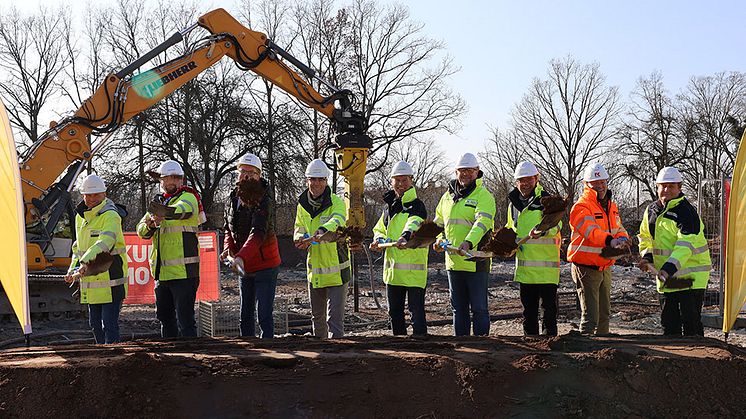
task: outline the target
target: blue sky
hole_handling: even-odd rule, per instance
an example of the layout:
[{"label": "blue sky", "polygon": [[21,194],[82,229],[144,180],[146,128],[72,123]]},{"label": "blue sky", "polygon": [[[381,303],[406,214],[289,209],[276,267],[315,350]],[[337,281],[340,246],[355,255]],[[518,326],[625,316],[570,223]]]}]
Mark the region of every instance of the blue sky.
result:
[{"label": "blue sky", "polygon": [[[598,62],[610,85],[619,86],[622,100],[626,101],[638,78],[657,70],[662,72],[667,89],[673,93],[680,91],[691,76],[711,75],[721,71],[746,71],[746,56],[740,48],[746,36],[746,26],[742,21],[746,7],[746,3],[735,1],[594,1],[586,0],[564,1],[442,1],[410,0],[402,3],[410,9],[411,18],[423,23],[426,34],[445,43],[447,51],[461,69],[450,84],[466,101],[468,108],[461,133],[454,137],[439,134],[436,139],[452,161],[463,151],[481,151],[489,134],[488,125],[504,129],[508,127],[511,108],[521,99],[534,77],[545,78],[549,60],[570,54],[583,63]],[[34,11],[40,0],[3,0],[2,9],[12,4],[26,11]],[[235,11],[234,1],[205,1],[205,11],[217,6]],[[74,4],[71,0],[46,0],[45,4]],[[82,9],[79,2],[73,7]]]}]

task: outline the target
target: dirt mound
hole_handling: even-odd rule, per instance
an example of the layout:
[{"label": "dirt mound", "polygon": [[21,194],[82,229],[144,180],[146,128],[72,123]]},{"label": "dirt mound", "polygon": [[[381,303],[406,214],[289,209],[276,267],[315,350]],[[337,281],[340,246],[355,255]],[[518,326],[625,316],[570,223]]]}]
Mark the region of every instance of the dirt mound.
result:
[{"label": "dirt mound", "polygon": [[329,342],[302,337],[278,339],[271,342],[236,339],[201,339],[185,341],[140,341],[101,348],[89,346],[19,349],[0,352],[0,411],[3,417],[244,417],[423,417],[592,416],[596,417],[663,416],[737,416],[746,408],[746,402],[737,393],[746,372],[743,349],[710,339],[668,339],[649,335],[597,338],[567,335],[550,339],[511,337],[465,338],[434,336],[423,338],[353,338]]}]

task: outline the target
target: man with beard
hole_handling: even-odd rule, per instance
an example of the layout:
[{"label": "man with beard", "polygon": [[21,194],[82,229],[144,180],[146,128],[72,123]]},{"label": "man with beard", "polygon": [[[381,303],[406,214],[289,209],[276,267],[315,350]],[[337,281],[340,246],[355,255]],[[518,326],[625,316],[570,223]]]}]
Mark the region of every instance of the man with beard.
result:
[{"label": "man with beard", "polygon": [[166,337],[191,337],[197,335],[194,311],[194,305],[199,284],[200,263],[197,233],[198,227],[205,220],[198,194],[194,189],[184,185],[184,171],[179,163],[171,159],[162,163],[155,174],[159,180],[162,193],[155,196],[151,206],[164,209],[159,214],[148,211],[137,225],[137,233],[142,238],[152,240],[150,255],[150,270],[155,281],[156,315],[161,324],[161,336]]},{"label": "man with beard", "polygon": [[258,156],[248,153],[238,161],[238,185],[231,193],[225,209],[225,229],[224,249],[220,259],[232,256],[238,271],[242,273],[240,280],[240,335],[254,337],[255,333],[255,307],[257,312],[261,338],[272,338],[274,334],[273,307],[279,266],[281,262],[277,240],[274,229],[275,223],[275,208],[274,201],[268,190],[268,182],[262,178],[262,163]]}]

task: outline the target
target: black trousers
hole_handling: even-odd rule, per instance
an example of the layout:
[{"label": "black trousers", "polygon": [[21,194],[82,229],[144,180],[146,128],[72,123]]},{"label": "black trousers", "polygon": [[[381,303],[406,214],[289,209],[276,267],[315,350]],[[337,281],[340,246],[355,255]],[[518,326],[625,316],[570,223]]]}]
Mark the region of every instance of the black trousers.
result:
[{"label": "black trousers", "polygon": [[392,285],[386,285],[389,313],[391,320],[393,335],[407,335],[407,325],[405,319],[404,309],[405,305],[405,298],[408,298],[408,306],[411,316],[413,328],[413,334],[418,335],[423,335],[427,334],[427,329],[424,304],[425,304],[425,288],[411,287]]},{"label": "black trousers", "polygon": [[542,323],[544,334],[551,336],[557,336],[557,318],[558,308],[557,293],[558,285],[554,284],[532,284],[520,283],[520,296],[523,307],[523,326],[525,335],[539,335],[539,325],[538,320],[540,300],[543,311],[543,319]]},{"label": "black trousers", "polygon": [[197,336],[196,324],[194,310],[194,306],[199,283],[199,278],[189,278],[164,281],[157,281],[155,286],[156,308],[156,316],[161,324],[161,333],[162,337],[175,337],[179,336],[188,337],[193,337]]},{"label": "black trousers", "polygon": [[661,316],[661,322],[664,329],[664,335],[683,336],[704,336],[703,325],[701,321],[701,312],[705,291],[704,289],[691,289],[688,290],[659,294],[660,305],[662,309]]}]

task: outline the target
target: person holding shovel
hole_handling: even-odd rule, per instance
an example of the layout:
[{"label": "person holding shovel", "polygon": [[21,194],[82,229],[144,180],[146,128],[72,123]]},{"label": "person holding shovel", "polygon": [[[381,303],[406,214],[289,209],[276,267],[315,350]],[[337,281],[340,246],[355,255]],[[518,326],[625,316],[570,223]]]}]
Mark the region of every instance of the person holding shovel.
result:
[{"label": "person holding shovel", "polygon": [[608,187],[609,175],[603,165],[598,163],[587,166],[583,178],[584,188],[583,193],[570,211],[571,241],[568,249],[567,260],[572,263],[571,274],[576,287],[581,306],[581,317],[580,332],[584,334],[609,335],[609,327],[611,279],[611,267],[615,262],[602,256],[604,248],[624,249],[628,247],[628,235],[622,224],[617,206]]},{"label": "person holding shovel", "polygon": [[83,180],[80,190],[83,200],[75,209],[75,219],[76,239],[72,246],[71,264],[64,281],[71,283],[78,279],[80,283],[80,296],[82,304],[88,304],[89,312],[89,323],[93,331],[96,344],[107,344],[119,342],[120,338],[118,319],[123,301],[127,294],[128,268],[126,250],[122,228],[122,217],[126,215],[124,209],[117,206],[106,195],[106,186],[103,180],[95,175],[89,175]]},{"label": "person holding shovel", "polygon": [[151,273],[155,281],[156,316],[161,324],[161,337],[197,337],[194,306],[199,285],[200,263],[198,237],[199,225],[205,221],[205,216],[199,196],[196,190],[184,184],[185,175],[182,167],[177,161],[167,160],[162,163],[156,171],[149,171],[150,175],[159,182],[162,193],[155,196],[146,213],[137,225],[137,233],[140,238],[152,240],[149,258]]},{"label": "person holding shovel", "polygon": [[446,263],[453,314],[454,335],[459,336],[469,335],[473,319],[473,335],[488,335],[490,326],[488,303],[488,280],[491,264],[491,258],[485,258],[475,261],[466,260],[471,249],[477,249],[481,242],[489,239],[493,227],[496,207],[494,197],[482,184],[482,174],[477,158],[471,153],[465,153],[460,158],[456,166],[456,178],[451,181],[447,190],[442,196],[437,206],[434,222],[445,229],[438,242],[432,244],[435,250],[441,252],[449,248],[446,258]]},{"label": "person holding shovel", "polygon": [[273,308],[278,274],[281,261],[277,238],[275,234],[275,202],[268,190],[269,184],[262,176],[262,163],[259,157],[250,152],[240,158],[237,166],[238,174],[237,186],[231,193],[225,207],[224,248],[221,259],[231,261],[235,269],[240,275],[240,314],[239,327],[241,336],[255,337],[255,312],[257,312],[261,338],[274,338]]},{"label": "person holding shovel", "polygon": [[703,223],[696,210],[683,194],[681,173],[674,167],[665,167],[657,174],[656,183],[658,199],[649,205],[643,216],[639,236],[639,247],[642,258],[639,264],[640,270],[656,272],[658,290],[660,296],[661,320],[664,335],[675,336],[705,336],[701,319],[701,310],[711,268],[711,262],[709,250],[703,231]]},{"label": "person holding shovel", "polygon": [[531,336],[539,335],[539,326],[538,317],[540,300],[543,311],[543,332],[549,336],[557,336],[557,291],[560,275],[559,262],[560,264],[561,223],[545,231],[538,231],[536,228],[541,221],[544,209],[540,200],[551,195],[539,183],[539,173],[535,165],[529,161],[523,161],[516,166],[514,174],[515,188],[508,194],[507,227],[515,231],[519,240],[528,236],[528,240],[516,250],[516,265],[514,280],[520,284],[520,296],[523,307],[523,325],[524,335]]},{"label": "person holding shovel", "polygon": [[413,181],[414,172],[410,164],[405,161],[399,161],[393,166],[390,175],[392,189],[384,194],[383,199],[386,205],[381,216],[373,229],[374,239],[370,246],[373,251],[384,250],[378,245],[387,241],[395,242],[394,246],[385,249],[383,276],[386,288],[393,335],[407,335],[407,328],[404,312],[405,299],[408,299],[414,335],[427,335],[425,311],[425,292],[427,277],[428,247],[406,250],[405,245],[427,217],[427,212],[424,204],[417,196]]},{"label": "person holding shovel", "polygon": [[351,263],[347,243],[327,240],[323,237],[345,227],[347,221],[345,205],[341,198],[332,193],[327,180],[330,172],[324,161],[316,158],[307,165],[305,172],[307,189],[299,196],[294,228],[294,240],[296,248],[308,250],[307,264],[308,287],[311,306],[313,332],[315,336],[325,338],[341,338],[344,334],[343,318],[347,291],[347,284],[351,278]]}]

